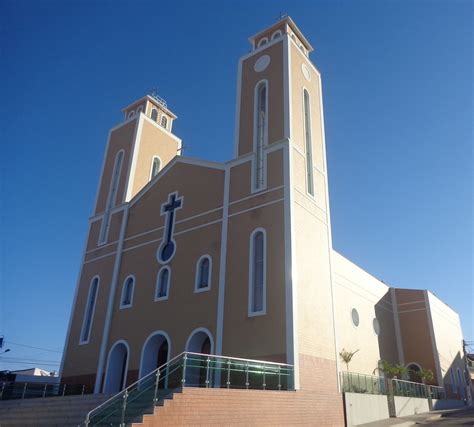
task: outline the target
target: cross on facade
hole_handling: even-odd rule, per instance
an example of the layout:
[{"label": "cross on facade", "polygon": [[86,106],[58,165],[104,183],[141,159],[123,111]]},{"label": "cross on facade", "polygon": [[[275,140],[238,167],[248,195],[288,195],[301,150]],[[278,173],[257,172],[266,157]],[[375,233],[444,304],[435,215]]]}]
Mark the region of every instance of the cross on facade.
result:
[{"label": "cross on facade", "polygon": [[160,246],[158,252],[158,259],[164,263],[168,262],[174,255],[176,248],[176,243],[173,238],[174,225],[175,221],[175,211],[181,208],[183,203],[183,197],[178,197],[177,192],[168,195],[168,202],[162,205],[161,210],[161,215],[167,215],[162,244]]}]

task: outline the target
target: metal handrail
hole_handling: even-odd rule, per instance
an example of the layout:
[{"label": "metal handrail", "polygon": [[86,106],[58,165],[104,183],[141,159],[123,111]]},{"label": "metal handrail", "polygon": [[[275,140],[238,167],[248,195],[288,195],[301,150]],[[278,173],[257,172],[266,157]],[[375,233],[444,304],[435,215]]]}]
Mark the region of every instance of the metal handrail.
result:
[{"label": "metal handrail", "polygon": [[157,376],[157,373],[163,369],[172,365],[176,361],[180,359],[186,359],[186,356],[194,356],[211,358],[216,359],[224,359],[228,361],[227,363],[234,361],[244,362],[248,364],[249,362],[259,364],[264,366],[268,365],[272,365],[280,367],[288,367],[292,369],[293,365],[275,362],[265,361],[252,359],[248,359],[224,356],[191,352],[182,352],[172,358],[168,361],[147,374],[117,393],[101,404],[87,413],[86,418],[86,423],[95,414],[112,402],[117,400],[121,396],[128,395],[130,391],[140,383],[144,382],[149,378],[153,376]]},{"label": "metal handrail", "polygon": [[144,379],[156,374],[159,370],[163,368],[167,365],[176,360],[185,354],[187,352],[182,352],[154,370],[139,379],[124,389],[117,393],[107,400],[100,405],[88,412],[87,417],[90,418],[90,415],[97,411],[104,406],[119,396],[123,394],[136,385],[144,380]]}]

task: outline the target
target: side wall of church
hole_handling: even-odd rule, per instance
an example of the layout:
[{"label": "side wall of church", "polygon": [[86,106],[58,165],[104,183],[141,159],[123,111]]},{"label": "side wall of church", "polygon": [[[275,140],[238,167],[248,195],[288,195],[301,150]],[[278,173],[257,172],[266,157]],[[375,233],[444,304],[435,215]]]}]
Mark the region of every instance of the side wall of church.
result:
[{"label": "side wall of church", "polygon": [[426,297],[428,300],[433,327],[432,332],[434,336],[436,344],[436,349],[439,355],[439,364],[441,383],[446,389],[448,394],[453,398],[460,399],[467,396],[466,383],[464,368],[463,355],[463,337],[459,315],[446,304],[429,291],[426,291]]},{"label": "side wall of church", "polygon": [[[395,363],[399,363],[396,341],[395,325],[389,287],[335,251],[333,251],[332,256],[334,276],[336,326],[338,353],[342,350],[351,351],[357,351],[349,365],[349,371],[370,375],[373,375],[380,359]],[[354,323],[352,313],[353,309],[357,311],[359,323],[356,327]],[[378,334],[374,322],[379,323]],[[341,366],[344,371],[347,366]]]}]

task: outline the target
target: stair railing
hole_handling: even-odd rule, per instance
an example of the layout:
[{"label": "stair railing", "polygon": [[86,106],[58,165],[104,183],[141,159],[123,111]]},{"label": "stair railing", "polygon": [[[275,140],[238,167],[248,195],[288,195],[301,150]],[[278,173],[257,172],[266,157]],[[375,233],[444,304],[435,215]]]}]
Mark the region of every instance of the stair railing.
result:
[{"label": "stair railing", "polygon": [[89,426],[104,425],[125,427],[129,423],[136,422],[147,412],[152,413],[155,407],[166,398],[170,398],[173,393],[185,387],[226,388],[272,390],[294,390],[293,379],[294,370],[292,365],[256,360],[213,355],[189,352],[183,352],[121,391],[88,413],[84,425]]}]

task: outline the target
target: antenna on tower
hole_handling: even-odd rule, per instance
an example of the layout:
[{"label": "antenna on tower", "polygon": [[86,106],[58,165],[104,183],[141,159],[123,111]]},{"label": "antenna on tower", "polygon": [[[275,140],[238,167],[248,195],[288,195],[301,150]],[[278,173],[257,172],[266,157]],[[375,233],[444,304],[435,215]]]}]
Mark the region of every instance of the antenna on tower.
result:
[{"label": "antenna on tower", "polygon": [[158,89],[156,88],[152,88],[149,94],[152,98],[153,98],[161,105],[165,108],[167,108],[167,104],[165,100],[161,97],[158,94]]},{"label": "antenna on tower", "polygon": [[287,17],[289,15],[286,13],[280,12],[280,13],[279,17],[276,18],[276,22],[277,21],[283,20],[282,19]]}]

